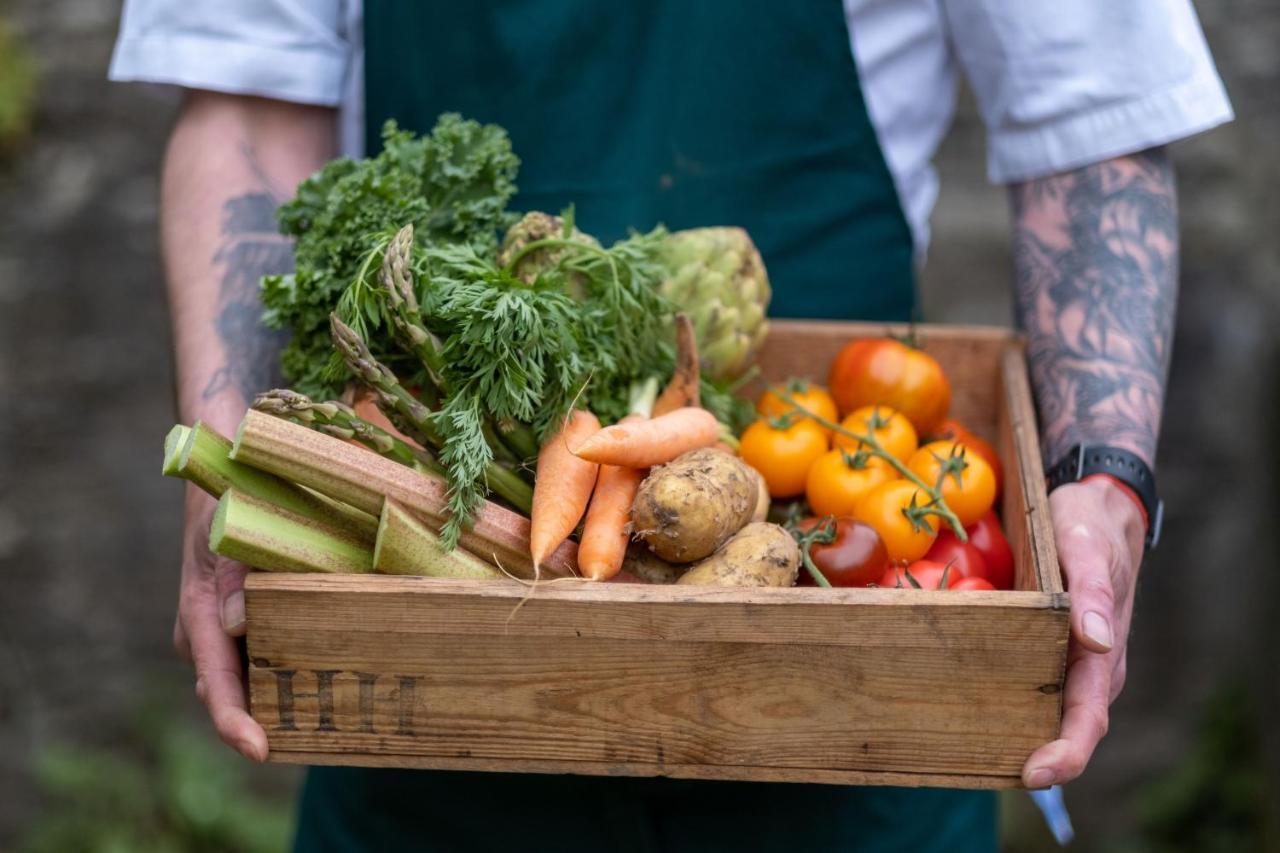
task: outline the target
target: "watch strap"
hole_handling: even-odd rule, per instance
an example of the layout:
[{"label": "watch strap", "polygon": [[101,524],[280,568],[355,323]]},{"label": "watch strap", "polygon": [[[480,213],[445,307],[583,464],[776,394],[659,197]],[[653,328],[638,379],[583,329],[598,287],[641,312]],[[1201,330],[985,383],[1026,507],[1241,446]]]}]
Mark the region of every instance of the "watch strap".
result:
[{"label": "watch strap", "polygon": [[1107,474],[1127,486],[1138,498],[1144,508],[1147,520],[1145,546],[1148,550],[1155,547],[1159,540],[1163,521],[1163,502],[1158,497],[1154,473],[1140,456],[1124,449],[1103,445],[1075,445],[1056,463],[1046,470],[1047,489],[1051,492],[1063,484],[1077,482],[1094,474]]}]

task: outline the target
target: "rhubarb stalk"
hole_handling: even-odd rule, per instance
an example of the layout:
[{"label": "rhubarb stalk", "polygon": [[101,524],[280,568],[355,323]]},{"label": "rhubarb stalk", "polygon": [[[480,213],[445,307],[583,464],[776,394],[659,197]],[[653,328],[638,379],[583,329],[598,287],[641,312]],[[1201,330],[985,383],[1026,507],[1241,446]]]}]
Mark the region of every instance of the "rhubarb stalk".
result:
[{"label": "rhubarb stalk", "polygon": [[[250,409],[241,424],[230,456],[233,460],[270,473],[371,514],[381,513],[384,498],[391,498],[437,533],[448,517],[447,485],[441,478],[413,470],[343,441]],[[529,519],[491,502],[484,502],[459,540],[463,548],[519,577],[534,577],[529,540]],[[577,546],[567,541],[542,566],[542,574],[565,575],[574,573]]]},{"label": "rhubarb stalk", "polygon": [[363,541],[372,546],[377,530],[377,515],[337,504],[325,497],[306,490],[271,474],[229,459],[232,442],[198,420],[192,428],[176,425],[165,439],[164,474],[187,480],[218,499],[230,488],[275,505],[296,515],[313,520],[320,524],[352,531]]},{"label": "rhubarb stalk", "polygon": [[233,487],[226,490],[219,500],[210,529],[210,550],[219,555],[239,561],[261,570],[287,572],[367,573],[373,570],[373,554],[352,532],[326,526],[310,518],[293,513],[263,499],[244,493]]},{"label": "rhubarb stalk", "polygon": [[496,579],[505,577],[499,569],[462,549],[445,550],[439,537],[393,500],[387,499],[384,504],[373,554],[373,569],[381,573],[453,578]]}]

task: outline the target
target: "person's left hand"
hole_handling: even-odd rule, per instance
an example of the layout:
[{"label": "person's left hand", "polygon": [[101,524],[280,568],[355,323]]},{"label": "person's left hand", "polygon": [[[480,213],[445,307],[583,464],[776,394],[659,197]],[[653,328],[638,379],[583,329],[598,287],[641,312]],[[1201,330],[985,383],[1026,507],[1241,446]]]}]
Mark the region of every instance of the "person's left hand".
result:
[{"label": "person's left hand", "polygon": [[1144,519],[1132,496],[1110,478],[1098,477],[1059,487],[1050,495],[1050,506],[1064,579],[1071,596],[1071,638],[1063,700],[1062,728],[1059,738],[1039,748],[1027,759],[1022,775],[1025,786],[1034,789],[1067,782],[1081,774],[1108,727],[1109,706],[1122,689],[1126,674],[1126,650],[1137,574],[1143,556]]}]

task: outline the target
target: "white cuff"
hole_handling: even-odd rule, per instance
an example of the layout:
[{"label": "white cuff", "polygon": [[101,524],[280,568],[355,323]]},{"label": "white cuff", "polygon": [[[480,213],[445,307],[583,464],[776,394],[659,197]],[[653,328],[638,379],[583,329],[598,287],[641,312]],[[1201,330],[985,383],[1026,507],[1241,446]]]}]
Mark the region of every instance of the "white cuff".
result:
[{"label": "white cuff", "polygon": [[1211,70],[1174,86],[1135,99],[1091,109],[1045,125],[992,131],[988,144],[988,177],[994,183],[1007,183],[1031,179],[1070,170],[1111,158],[1133,153],[1188,137],[1232,120],[1234,114],[1219,76]]},{"label": "white cuff", "polygon": [[315,47],[305,49],[249,44],[239,41],[193,36],[146,37],[122,38],[116,44],[109,72],[111,80],[157,83],[236,94],[254,95],[285,101],[326,106],[340,105],[349,59],[344,50]]}]

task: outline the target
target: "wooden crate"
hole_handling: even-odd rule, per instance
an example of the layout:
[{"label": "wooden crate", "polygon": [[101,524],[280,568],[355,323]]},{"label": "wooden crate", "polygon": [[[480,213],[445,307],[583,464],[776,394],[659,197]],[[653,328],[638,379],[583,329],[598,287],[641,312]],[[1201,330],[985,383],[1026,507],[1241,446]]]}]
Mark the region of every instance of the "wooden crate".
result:
[{"label": "wooden crate", "polygon": [[[1018,591],[982,592],[811,588],[743,590],[562,581],[542,587],[532,598],[515,582],[364,576],[251,574],[246,583],[251,711],[268,733],[272,760],[293,763],[981,788],[1016,787],[1025,757],[1059,733],[1068,633],[1068,603],[1056,561],[1023,351],[1006,330],[925,326],[918,330],[924,347],[940,359],[954,386],[953,413],[977,433],[996,440],[1009,469],[1002,513],[1016,559]],[[884,334],[880,325],[777,321],[762,357],[767,380],[806,375],[822,380],[833,356],[850,338]]]}]

